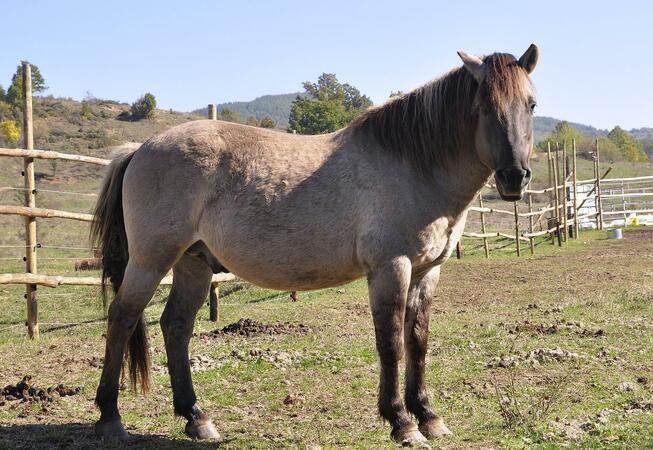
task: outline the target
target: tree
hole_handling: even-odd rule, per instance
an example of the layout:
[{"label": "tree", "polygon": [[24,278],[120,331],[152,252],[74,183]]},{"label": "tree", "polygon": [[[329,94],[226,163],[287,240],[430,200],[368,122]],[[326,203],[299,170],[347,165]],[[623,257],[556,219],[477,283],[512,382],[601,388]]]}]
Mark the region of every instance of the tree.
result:
[{"label": "tree", "polygon": [[154,96],[150,93],[146,93],[131,105],[131,114],[133,119],[138,120],[145,118],[148,119],[152,118],[154,115],[156,107],[156,100]]},{"label": "tree", "polygon": [[0,122],[0,132],[2,133],[2,137],[7,141],[13,143],[17,142],[19,139],[21,134],[19,129],[15,121],[11,120],[4,120]]},{"label": "tree", "polygon": [[302,84],[308,96],[298,96],[292,104],[289,120],[289,130],[293,130],[301,134],[319,134],[332,132],[346,126],[373,103],[368,96],[362,95],[358,89],[346,83],[342,84],[338,81],[336,75],[331,73],[323,73],[318,79],[317,83],[306,82]]},{"label": "tree", "polygon": [[[21,61],[21,63],[17,68],[16,73],[13,75],[11,84],[6,93],[6,101],[16,108],[22,108],[23,90],[23,63],[29,63],[26,61]],[[39,69],[36,65],[31,65],[32,83],[32,92],[35,93],[41,92],[47,89],[47,87]]]},{"label": "tree", "polygon": [[649,160],[646,154],[643,150],[641,143],[636,140],[625,130],[618,126],[615,126],[612,131],[608,134],[608,139],[614,143],[618,148],[623,156],[625,160],[636,162]]},{"label": "tree", "polygon": [[273,119],[268,116],[266,116],[259,122],[259,126],[263,128],[276,128],[277,124]]},{"label": "tree", "polygon": [[649,160],[653,160],[653,138],[647,138],[640,141],[641,144],[644,152],[648,155]]},{"label": "tree", "polygon": [[6,92],[2,85],[0,85],[0,101],[4,102],[5,100],[6,102]]},{"label": "tree", "polygon": [[567,121],[561,121],[556,124],[553,132],[549,133],[539,144],[541,150],[547,150],[547,141],[554,145],[558,143],[563,146],[565,142],[570,146],[574,139],[575,139],[578,145],[588,137],[575,128],[573,128]]}]

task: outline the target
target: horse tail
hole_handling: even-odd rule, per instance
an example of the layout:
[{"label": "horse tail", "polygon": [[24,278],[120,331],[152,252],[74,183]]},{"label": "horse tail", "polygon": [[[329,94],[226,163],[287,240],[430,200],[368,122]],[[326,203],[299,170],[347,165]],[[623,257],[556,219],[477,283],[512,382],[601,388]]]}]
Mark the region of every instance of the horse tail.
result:
[{"label": "horse tail", "polygon": [[[128,248],[128,242],[124,222],[122,200],[122,185],[125,172],[134,154],[134,152],[115,158],[109,166],[94,212],[94,216],[91,228],[91,242],[98,245],[102,258],[102,297],[105,308],[107,303],[106,282],[110,281],[114,295],[117,294],[122,283],[126,267],[129,259]],[[141,314],[125,350],[125,358],[128,362],[131,385],[135,388],[140,379],[141,390],[145,393],[149,388],[149,347],[144,316]]]}]

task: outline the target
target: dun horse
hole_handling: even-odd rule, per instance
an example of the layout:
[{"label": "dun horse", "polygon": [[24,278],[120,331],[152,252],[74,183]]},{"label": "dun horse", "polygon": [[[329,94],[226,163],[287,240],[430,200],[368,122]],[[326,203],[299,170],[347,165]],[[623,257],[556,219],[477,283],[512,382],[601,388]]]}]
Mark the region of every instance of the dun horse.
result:
[{"label": "dun horse", "polygon": [[[391,438],[411,445],[451,433],[429,403],[425,378],[429,310],[441,268],[461,236],[469,205],[492,174],[503,200],[519,200],[531,176],[529,157],[532,146],[532,114],[536,100],[529,76],[538,61],[538,48],[532,44],[520,58],[498,52],[482,59],[459,52],[463,65],[442,77],[364,113],[351,125],[330,135],[300,136],[220,121],[197,121],[180,125],[147,141],[137,151],[111,163],[95,213],[93,235],[101,243],[105,279],[109,278],[116,294],[109,310],[105,361],[95,401],[102,414],[94,429],[103,438],[127,438],[117,405],[120,372],[126,356],[132,381],[148,388],[148,347],[143,312],[163,276],[172,268],[174,280],[161,320],[176,413],[187,419],[186,434],[195,439],[220,437],[209,417],[199,408],[189,369],[188,346],[197,312],[208,294],[212,273],[227,269],[244,279],[267,288],[290,291],[311,290],[344,284],[362,276],[366,277],[380,363],[379,414],[392,426]],[[406,352],[405,392],[401,399],[399,361]]]}]

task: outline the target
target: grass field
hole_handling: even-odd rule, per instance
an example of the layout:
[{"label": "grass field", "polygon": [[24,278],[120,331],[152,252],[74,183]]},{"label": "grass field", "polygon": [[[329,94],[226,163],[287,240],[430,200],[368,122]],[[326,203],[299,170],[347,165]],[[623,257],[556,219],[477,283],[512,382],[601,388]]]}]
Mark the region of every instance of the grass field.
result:
[{"label": "grass field", "polygon": [[[623,241],[607,241],[601,232],[586,233],[580,240],[562,248],[544,245],[536,257],[451,260],[445,267],[432,312],[428,362],[429,393],[438,411],[443,415],[456,436],[434,444],[443,448],[651,448],[653,439],[653,229],[638,229],[627,232]],[[191,356],[199,357],[194,381],[203,408],[211,415],[225,439],[222,444],[190,442],[182,436],[183,423],[173,416],[161,334],[158,323],[168,289],[160,288],[147,311],[155,369],[153,392],[146,396],[135,395],[128,389],[121,393],[123,420],[135,439],[126,448],[316,448],[393,448],[388,428],[379,420],[376,411],[377,365],[365,282],[361,280],[341,288],[301,293],[299,302],[292,302],[288,294],[260,289],[244,283],[223,284],[220,323],[209,323],[207,307],[200,311],[196,332],[210,331],[247,317],[268,324],[287,322],[309,326],[310,332],[271,335],[196,337],[191,342]],[[37,343],[25,340],[23,286],[0,287],[0,384],[15,383],[29,373],[44,387],[61,383],[84,388],[78,396],[58,398],[51,404],[9,402],[0,407],[0,448],[86,448],[99,446],[92,434],[92,423],[99,416],[92,402],[100,371],[105,325],[99,300],[91,288],[39,288],[42,335]],[[284,399],[293,393],[304,397],[304,404],[284,406]]]}]

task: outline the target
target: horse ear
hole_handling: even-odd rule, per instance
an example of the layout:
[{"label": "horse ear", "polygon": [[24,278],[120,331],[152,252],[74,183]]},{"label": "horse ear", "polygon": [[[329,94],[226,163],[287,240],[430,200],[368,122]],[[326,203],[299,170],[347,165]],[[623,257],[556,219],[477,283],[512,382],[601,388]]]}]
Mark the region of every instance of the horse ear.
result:
[{"label": "horse ear", "polygon": [[476,80],[480,83],[482,82],[485,76],[485,67],[482,60],[475,56],[470,55],[462,51],[457,52],[463,62],[466,69],[473,75]]},{"label": "horse ear", "polygon": [[525,69],[528,74],[532,73],[537,64],[539,57],[539,49],[535,44],[531,44],[524,54],[520,57],[518,62],[521,67]]}]

